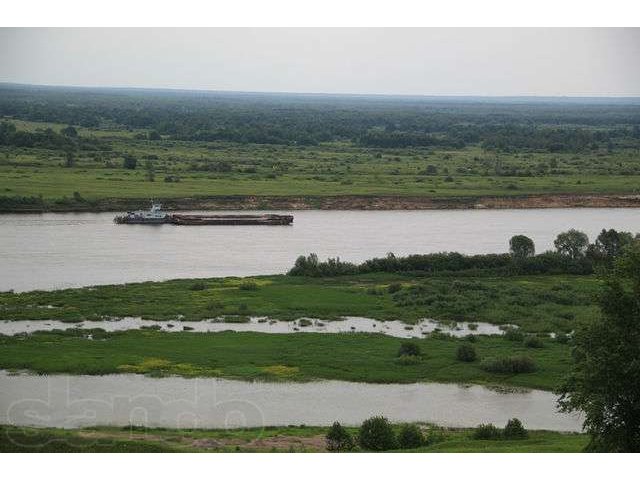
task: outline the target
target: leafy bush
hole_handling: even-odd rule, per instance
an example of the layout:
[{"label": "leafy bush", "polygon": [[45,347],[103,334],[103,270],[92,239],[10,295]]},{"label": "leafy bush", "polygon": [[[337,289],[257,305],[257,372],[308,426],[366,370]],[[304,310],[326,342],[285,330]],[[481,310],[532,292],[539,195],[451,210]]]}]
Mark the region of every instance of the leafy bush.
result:
[{"label": "leafy bush", "polygon": [[527,336],[524,341],[524,346],[528,348],[542,348],[544,347],[544,343],[541,339],[536,336]]},{"label": "leafy bush", "polygon": [[508,421],[503,431],[503,435],[505,439],[523,439],[528,437],[528,432],[524,427],[519,419],[513,418]]},{"label": "leafy bush", "polygon": [[202,282],[194,282],[189,288],[190,290],[195,291],[201,291],[206,289],[207,287],[206,283]]},{"label": "leafy bush", "polygon": [[562,333],[556,333],[555,340],[556,342],[562,344],[566,344],[569,342],[570,338],[570,337],[568,334],[560,332]]},{"label": "leafy bush", "polygon": [[397,448],[397,440],[391,425],[386,417],[379,416],[374,416],[364,421],[359,429],[358,440],[360,446],[365,450],[378,451],[391,450]]},{"label": "leafy bush", "polygon": [[531,358],[523,356],[513,356],[511,357],[505,357],[488,359],[482,362],[481,367],[484,370],[492,373],[507,374],[530,373],[536,370],[535,362]]},{"label": "leafy bush", "polygon": [[398,443],[400,447],[404,449],[417,448],[425,444],[425,439],[420,429],[417,425],[413,424],[406,424],[402,426],[398,435]]},{"label": "leafy bush", "polygon": [[406,341],[401,343],[397,355],[398,357],[405,356],[420,356],[421,352],[420,346],[413,342],[408,342]]},{"label": "leafy bush", "polygon": [[490,423],[488,424],[481,424],[477,426],[473,433],[472,438],[476,440],[497,440],[502,437],[500,429]]},{"label": "leafy bush", "polygon": [[325,262],[319,262],[317,255],[313,253],[306,257],[304,256],[299,256],[296,261],[293,268],[288,273],[288,275],[297,276],[322,277],[328,276],[345,275],[358,273],[358,269],[356,265],[347,262],[343,262],[338,258],[330,258]]},{"label": "leafy bush", "polygon": [[403,366],[416,365],[420,363],[420,357],[419,357],[415,355],[402,355],[398,357],[397,358],[395,362],[398,364]]},{"label": "leafy bush", "polygon": [[524,334],[518,330],[514,328],[510,328],[506,329],[503,336],[506,340],[513,341],[522,341],[524,338]]},{"label": "leafy bush", "polygon": [[477,358],[477,353],[474,347],[468,343],[464,343],[459,346],[456,352],[456,356],[457,360],[465,362],[474,362]]},{"label": "leafy bush", "polygon": [[393,283],[389,285],[388,285],[387,289],[388,293],[392,294],[397,292],[401,290],[402,286],[400,283]]},{"label": "leafy bush", "polygon": [[258,290],[258,286],[256,282],[249,280],[245,280],[239,285],[239,289],[241,290],[250,291],[254,291]]},{"label": "leafy bush", "polygon": [[329,429],[325,437],[327,450],[336,452],[349,451],[353,449],[355,445],[352,437],[349,433],[337,420]]}]

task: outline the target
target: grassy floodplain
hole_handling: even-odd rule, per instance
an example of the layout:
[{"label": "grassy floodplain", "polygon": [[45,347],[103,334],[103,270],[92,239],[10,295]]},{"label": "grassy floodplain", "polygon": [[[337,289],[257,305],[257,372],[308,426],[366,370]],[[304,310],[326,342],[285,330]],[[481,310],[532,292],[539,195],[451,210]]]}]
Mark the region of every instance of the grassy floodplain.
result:
[{"label": "grassy floodplain", "polygon": [[[511,386],[552,390],[558,386],[570,362],[570,347],[547,338],[542,341],[542,348],[529,348],[521,341],[512,341],[499,336],[478,336],[475,342],[436,334],[426,338],[413,340],[421,349],[421,354],[407,362],[397,356],[402,339],[379,334],[351,333],[337,334],[315,333],[273,334],[246,332],[197,333],[187,332],[168,333],[149,330],[135,330],[109,333],[81,330],[35,332],[27,336],[0,336],[0,369],[48,374],[64,373],[97,375],[119,373],[137,373],[155,376],[178,375],[189,377],[217,377],[245,380],[290,381],[308,381],[322,379],[377,383],[445,382]],[[535,362],[536,371],[528,373],[493,373],[483,369],[482,359],[527,356]],[[471,343],[480,357],[475,362],[463,362],[456,359],[456,351],[463,343]],[[92,333],[92,339],[87,338],[87,333]]]},{"label": "grassy floodplain", "polygon": [[[281,275],[246,278],[223,278],[178,280],[19,293],[0,293],[0,320],[42,320],[53,319],[77,321],[114,317],[135,316],[157,320],[199,320],[221,316],[266,316],[283,320],[291,320],[301,317],[332,319],[347,315],[414,323],[422,317],[445,321],[479,321],[497,324],[515,324],[530,332],[570,332],[579,319],[591,319],[598,312],[594,299],[600,282],[595,276],[577,275],[550,275],[491,277],[448,276],[443,278],[425,278],[408,275],[381,273],[342,276],[325,278],[296,277]],[[389,288],[393,283],[397,290]]]},{"label": "grassy floodplain", "polygon": [[[269,427],[252,429],[208,430],[185,430],[102,427],[71,430],[4,426],[0,426],[0,452],[218,452],[324,452],[326,428],[305,426]],[[588,442],[588,436],[583,434],[568,434],[546,431],[530,431],[528,439],[512,440],[476,440],[472,438],[473,429],[454,429],[420,425],[430,440],[428,445],[414,450],[397,450],[408,452],[457,452],[461,453],[482,452],[508,453],[512,452],[529,453],[561,452],[566,453],[582,451]],[[357,434],[357,428],[348,428],[353,437]]]},{"label": "grassy floodplain", "polygon": [[[623,169],[637,165],[638,154],[618,153],[602,157],[591,154],[578,157],[570,154],[502,154],[503,161],[524,168],[530,164],[547,164],[553,157],[562,167],[562,173],[528,177],[483,175],[478,172],[484,161],[494,161],[494,155],[484,153],[477,147],[431,153],[426,149],[385,150],[379,158],[369,150],[355,145],[331,143],[310,147],[222,144],[170,141],[152,142],[133,139],[130,133],[103,137],[116,144],[119,154],[113,158],[114,167],[106,168],[102,157],[94,155],[79,158],[74,168],[63,168],[64,155],[54,151],[0,147],[0,195],[5,196],[41,196],[53,206],[64,197],[71,199],[75,190],[87,201],[118,198],[147,200],[150,196],[165,199],[235,195],[270,196],[324,196],[347,195],[381,196],[388,195],[439,197],[474,196],[511,196],[537,194],[637,194],[640,175]],[[128,170],[121,168],[123,152],[129,152],[140,157],[155,156],[157,179],[153,182],[147,181],[144,167]],[[190,170],[191,163],[203,160],[210,162],[229,162],[235,167],[229,172],[203,172]],[[450,174],[421,175],[427,165],[433,164],[443,172],[445,167]],[[273,162],[284,162],[288,165],[283,173],[274,174]],[[180,175],[180,182],[170,183],[163,181],[165,175]],[[99,132],[86,132],[94,136]]]},{"label": "grassy floodplain", "polygon": [[[329,321],[343,315],[365,316],[382,320],[402,320],[410,324],[424,317],[445,321],[482,321],[498,324],[518,324],[524,332],[542,335],[542,348],[528,347],[521,337],[515,341],[496,336],[479,336],[472,344],[478,354],[477,362],[463,362],[456,359],[457,348],[471,342],[436,333],[415,341],[423,353],[409,363],[398,361],[397,353],[403,340],[379,334],[352,333],[344,334],[305,333],[303,325],[296,334],[163,332],[148,330],[107,333],[95,330],[92,342],[84,329],[0,337],[0,368],[48,373],[102,374],[115,373],[138,373],[152,375],[210,376],[239,379],[304,381],[326,379],[384,383],[407,383],[420,381],[459,382],[537,388],[552,390],[559,384],[570,360],[570,345],[545,337],[548,332],[564,333],[574,329],[578,321],[598,315],[594,297],[600,281],[589,275],[547,275],[500,277],[420,277],[409,274],[376,273],[320,278],[283,276],[183,280],[94,287],[47,292],[6,293],[0,294],[0,319],[58,320],[75,321],[130,316],[169,321],[200,320],[223,315],[240,322],[250,314],[288,320],[312,315]],[[530,357],[536,365],[534,372],[510,374],[488,372],[482,362],[493,358]]]}]

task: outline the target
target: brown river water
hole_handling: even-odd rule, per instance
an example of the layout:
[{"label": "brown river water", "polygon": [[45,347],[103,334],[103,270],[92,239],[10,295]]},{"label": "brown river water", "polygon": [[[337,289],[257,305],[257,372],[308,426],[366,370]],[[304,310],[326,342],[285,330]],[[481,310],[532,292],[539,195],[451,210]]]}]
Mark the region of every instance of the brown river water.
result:
[{"label": "brown river water", "polygon": [[315,252],[322,258],[338,256],[347,261],[358,262],[390,252],[400,255],[446,251],[458,251],[464,253],[497,253],[507,251],[509,238],[516,234],[526,234],[533,239],[539,252],[551,248],[555,235],[570,228],[582,229],[593,239],[603,227],[640,232],[640,210],[617,208],[583,208],[579,209],[381,211],[296,211],[293,226],[231,226],[117,225],[112,222],[115,213],[22,214],[0,215],[0,291],[12,289],[21,291],[180,278],[260,275],[286,272],[293,264],[297,256]]}]

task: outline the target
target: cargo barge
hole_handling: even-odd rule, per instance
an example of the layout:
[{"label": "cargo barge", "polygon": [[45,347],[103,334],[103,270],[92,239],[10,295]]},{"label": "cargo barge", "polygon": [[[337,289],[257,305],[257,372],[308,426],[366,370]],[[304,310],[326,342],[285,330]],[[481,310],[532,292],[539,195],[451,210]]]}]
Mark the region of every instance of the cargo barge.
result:
[{"label": "cargo barge", "polygon": [[262,214],[246,215],[235,214],[227,215],[185,214],[171,214],[162,210],[160,204],[153,203],[150,209],[130,212],[114,218],[114,222],[118,224],[145,224],[154,225],[163,224],[186,225],[290,225],[293,221],[293,215]]}]

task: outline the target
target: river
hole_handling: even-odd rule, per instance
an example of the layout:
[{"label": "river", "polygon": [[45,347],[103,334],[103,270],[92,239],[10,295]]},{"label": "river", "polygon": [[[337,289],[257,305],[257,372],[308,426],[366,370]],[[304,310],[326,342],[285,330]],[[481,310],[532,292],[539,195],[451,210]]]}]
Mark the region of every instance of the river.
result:
[{"label": "river", "polygon": [[0,290],[21,291],[180,278],[259,275],[285,272],[292,266],[297,256],[314,252],[322,258],[339,256],[344,260],[357,262],[391,252],[399,255],[445,251],[457,251],[470,254],[508,251],[508,238],[516,234],[525,234],[535,240],[537,252],[552,248],[553,240],[559,232],[572,228],[583,230],[593,239],[602,228],[613,228],[636,232],[640,231],[640,209],[605,209],[585,208],[579,209],[389,211],[296,211],[293,226],[172,226],[114,225],[112,213],[22,214],[0,215]]},{"label": "river", "polygon": [[323,381],[303,383],[273,383],[247,382],[218,379],[152,378],[131,374],[96,376],[57,376],[12,375],[0,370],[0,424],[71,428],[100,425],[181,428],[217,428],[295,425],[329,425],[334,421],[353,426],[374,415],[384,415],[394,422],[422,421],[452,427],[473,427],[481,423],[493,423],[502,427],[512,417],[518,417],[527,428],[563,431],[581,431],[581,417],[557,412],[554,393],[534,390],[505,393],[479,386],[431,383],[401,384],[370,384],[336,381]]}]

